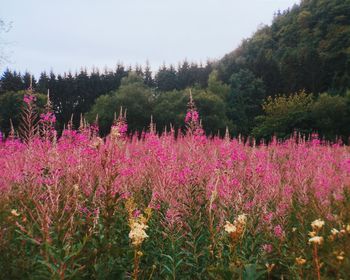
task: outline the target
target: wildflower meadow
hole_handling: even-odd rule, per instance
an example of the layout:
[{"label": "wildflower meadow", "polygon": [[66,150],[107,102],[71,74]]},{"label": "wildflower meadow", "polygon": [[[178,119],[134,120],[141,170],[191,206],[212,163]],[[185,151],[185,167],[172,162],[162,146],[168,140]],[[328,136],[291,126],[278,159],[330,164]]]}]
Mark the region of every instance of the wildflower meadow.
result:
[{"label": "wildflower meadow", "polygon": [[227,134],[223,137],[205,135],[194,101],[190,97],[185,120],[185,130],[174,131],[172,127],[161,134],[157,133],[152,120],[147,130],[138,134],[128,133],[127,116],[123,110],[115,119],[109,135],[100,138],[97,121],[88,125],[82,117],[80,128],[73,128],[70,122],[60,134],[55,129],[55,117],[48,99],[44,112],[37,112],[34,94],[30,89],[25,96],[20,129],[0,138],[0,279],[350,279],[350,147],[338,142],[332,143],[326,142],[313,135],[307,138],[297,134],[292,138],[282,141],[274,139],[268,143],[255,143],[253,139],[232,138]]}]

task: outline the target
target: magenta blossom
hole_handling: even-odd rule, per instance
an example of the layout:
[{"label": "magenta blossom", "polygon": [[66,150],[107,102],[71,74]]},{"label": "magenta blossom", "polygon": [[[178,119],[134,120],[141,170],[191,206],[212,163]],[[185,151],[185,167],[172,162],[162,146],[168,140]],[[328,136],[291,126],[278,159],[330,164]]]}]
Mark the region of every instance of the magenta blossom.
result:
[{"label": "magenta blossom", "polygon": [[45,113],[44,113],[40,115],[40,118],[42,122],[53,123],[57,122],[56,121],[56,117],[53,113],[49,112]]},{"label": "magenta blossom", "polygon": [[36,101],[36,97],[34,95],[30,95],[26,94],[25,93],[23,101],[27,104],[31,104],[31,103]]},{"label": "magenta blossom", "polygon": [[185,122],[188,123],[192,121],[193,122],[198,122],[199,118],[199,115],[197,111],[188,111],[185,118]]},{"label": "magenta blossom", "polygon": [[136,218],[141,214],[141,211],[138,209],[136,209],[133,213],[133,217]]},{"label": "magenta blossom", "polygon": [[277,238],[281,239],[282,238],[284,233],[282,228],[281,225],[278,225],[274,227],[274,234]]},{"label": "magenta blossom", "polygon": [[262,250],[266,253],[271,253],[273,250],[273,246],[270,244],[263,244],[262,246]]}]

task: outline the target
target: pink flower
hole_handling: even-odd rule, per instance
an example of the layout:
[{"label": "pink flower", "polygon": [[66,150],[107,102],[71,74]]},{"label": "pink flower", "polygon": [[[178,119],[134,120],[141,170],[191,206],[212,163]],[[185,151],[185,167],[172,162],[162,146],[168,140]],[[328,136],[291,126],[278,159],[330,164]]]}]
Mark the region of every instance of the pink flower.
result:
[{"label": "pink flower", "polygon": [[192,114],[192,121],[197,122],[199,119],[199,115],[197,111],[193,111]]},{"label": "pink flower", "polygon": [[269,214],[268,212],[265,216],[264,214],[263,220],[267,223],[271,223],[271,222],[273,218],[273,214],[271,211]]},{"label": "pink flower", "polygon": [[187,111],[185,118],[185,122],[188,123],[191,121],[191,115],[192,115],[190,111],[188,113]]},{"label": "pink flower", "polygon": [[27,104],[29,105],[31,103],[36,101],[36,97],[33,95],[29,95],[25,94],[24,97],[23,101]]},{"label": "pink flower", "polygon": [[186,114],[185,118],[185,122],[187,123],[192,122],[198,122],[199,118],[199,115],[197,111],[188,111]]},{"label": "pink flower", "polygon": [[40,114],[40,116],[41,122],[54,123],[56,122],[56,118],[54,114],[50,112],[48,112],[46,113]]},{"label": "pink flower", "polygon": [[282,228],[281,225],[278,225],[274,227],[274,234],[277,238],[281,239],[282,238],[284,233]]},{"label": "pink flower", "polygon": [[267,253],[271,253],[273,249],[273,246],[270,244],[263,244],[262,247],[263,251],[265,251]]},{"label": "pink flower", "polygon": [[122,133],[122,134],[127,132],[128,126],[125,122],[124,124],[121,124],[119,128],[119,132]]},{"label": "pink flower", "polygon": [[161,207],[162,206],[158,203],[156,204],[151,206],[151,208],[155,210],[159,210]]},{"label": "pink flower", "polygon": [[141,211],[138,209],[136,209],[133,213],[133,217],[136,218],[141,214]]}]

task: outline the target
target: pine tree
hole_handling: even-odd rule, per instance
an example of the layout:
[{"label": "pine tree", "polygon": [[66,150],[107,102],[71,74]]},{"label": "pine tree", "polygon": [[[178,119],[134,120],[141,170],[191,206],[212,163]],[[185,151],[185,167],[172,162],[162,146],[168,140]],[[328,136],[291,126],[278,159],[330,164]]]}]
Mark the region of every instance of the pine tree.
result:
[{"label": "pine tree", "polygon": [[3,74],[0,80],[0,92],[5,93],[3,92],[10,91],[17,91],[25,89],[22,79],[21,75],[15,71],[13,72],[11,71],[7,68]]}]

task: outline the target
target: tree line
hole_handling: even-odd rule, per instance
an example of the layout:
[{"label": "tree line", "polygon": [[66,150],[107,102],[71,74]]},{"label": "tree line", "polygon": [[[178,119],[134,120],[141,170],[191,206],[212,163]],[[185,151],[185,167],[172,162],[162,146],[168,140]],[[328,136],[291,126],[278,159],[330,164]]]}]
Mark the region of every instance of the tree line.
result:
[{"label": "tree line", "polygon": [[[23,92],[31,85],[37,93],[46,94],[49,89],[51,99],[58,122],[59,129],[73,117],[74,124],[79,124],[80,115],[85,115],[90,111],[97,98],[103,95],[119,89],[122,79],[132,72],[140,78],[144,86],[150,88],[154,91],[161,92],[176,90],[183,90],[189,87],[196,86],[203,88],[207,87],[208,77],[212,69],[212,65],[209,61],[204,65],[185,61],[176,68],[172,65],[168,66],[163,65],[154,76],[149,66],[125,67],[119,63],[114,70],[105,70],[102,72],[96,68],[89,73],[85,68],[78,73],[73,74],[69,72],[62,75],[51,72],[50,73],[42,72],[37,80],[31,77],[29,71],[23,74],[6,69],[0,79],[0,92],[1,108],[0,126],[7,132],[9,128],[9,119],[11,116],[7,113],[14,112],[12,118],[16,121],[16,116],[20,108],[7,110],[7,108],[15,107],[14,103],[20,104],[19,97],[16,93]],[[142,98],[140,96],[133,100],[137,102],[138,98]]]}]

